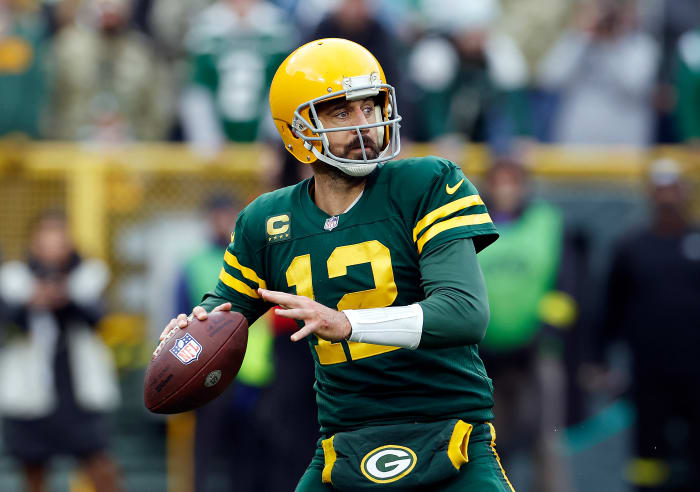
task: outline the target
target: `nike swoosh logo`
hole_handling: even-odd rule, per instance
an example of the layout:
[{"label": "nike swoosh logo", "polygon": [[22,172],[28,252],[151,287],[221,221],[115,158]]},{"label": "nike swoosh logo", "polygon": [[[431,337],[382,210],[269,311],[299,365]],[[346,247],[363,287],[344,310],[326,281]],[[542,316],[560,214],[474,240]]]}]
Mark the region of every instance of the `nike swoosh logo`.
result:
[{"label": "nike swoosh logo", "polygon": [[460,187],[463,183],[465,179],[461,179],[457,184],[452,187],[450,187],[447,183],[445,189],[447,194],[454,194]]}]

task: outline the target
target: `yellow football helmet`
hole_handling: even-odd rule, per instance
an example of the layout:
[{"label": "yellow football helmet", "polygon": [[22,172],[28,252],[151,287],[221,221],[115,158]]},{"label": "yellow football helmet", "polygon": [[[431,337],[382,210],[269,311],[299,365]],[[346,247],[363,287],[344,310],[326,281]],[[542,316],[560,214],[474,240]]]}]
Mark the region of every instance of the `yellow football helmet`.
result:
[{"label": "yellow football helmet", "polygon": [[[386,82],[383,70],[374,56],[364,47],[348,40],[336,38],[327,38],[313,41],[298,48],[288,56],[278,69],[272,81],[269,98],[272,117],[287,150],[301,162],[310,163],[319,160],[340,169],[347,174],[355,176],[367,175],[380,163],[394,158],[400,153],[400,138],[399,131],[401,118],[398,113],[394,88]],[[324,129],[317,115],[315,104],[339,98],[350,100],[362,99],[378,96],[379,100],[375,107],[376,114],[375,123]],[[326,133],[330,131],[356,131],[362,143],[361,129],[376,128],[380,153],[375,159],[368,159],[363,146],[361,159],[350,159],[337,156],[331,153]]]}]

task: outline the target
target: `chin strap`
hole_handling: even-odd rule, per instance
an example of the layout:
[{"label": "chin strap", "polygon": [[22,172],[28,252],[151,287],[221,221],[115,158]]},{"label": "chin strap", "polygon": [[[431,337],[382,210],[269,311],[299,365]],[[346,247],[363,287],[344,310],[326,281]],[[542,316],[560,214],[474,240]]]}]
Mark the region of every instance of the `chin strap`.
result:
[{"label": "chin strap", "polygon": [[362,162],[354,163],[345,163],[337,161],[319,152],[316,147],[312,147],[311,151],[317,158],[319,160],[323,162],[339,169],[346,174],[353,176],[365,176],[371,173],[376,167],[378,163],[366,163]]}]

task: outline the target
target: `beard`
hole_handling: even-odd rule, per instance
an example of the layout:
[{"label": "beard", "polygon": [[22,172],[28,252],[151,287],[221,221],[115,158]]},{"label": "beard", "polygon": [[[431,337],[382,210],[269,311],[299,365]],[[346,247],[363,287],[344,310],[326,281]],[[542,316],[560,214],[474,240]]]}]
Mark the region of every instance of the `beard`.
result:
[{"label": "beard", "polygon": [[[367,176],[354,176],[347,174],[337,167],[324,163],[320,160],[310,164],[315,174],[321,174],[329,177],[331,181],[343,186],[354,186],[364,181]],[[347,144],[343,146],[341,152],[330,151],[338,157],[349,159],[351,152],[359,150],[360,156],[357,160],[362,162],[362,156],[361,151],[364,143],[365,154],[368,160],[377,158],[379,154],[379,150],[375,141],[368,135],[363,135],[362,140],[357,136]]]},{"label": "beard", "polygon": [[358,148],[360,152],[360,160],[361,158],[361,152],[364,144],[365,153],[368,160],[375,159],[379,156],[379,150],[377,144],[369,135],[363,135],[362,140],[357,136],[350,142],[343,147],[343,152],[338,156],[344,158],[349,158],[350,153]]},{"label": "beard", "polygon": [[[350,153],[359,151],[360,156],[354,160],[362,162],[362,143],[364,143],[365,153],[368,159],[376,159],[379,155],[379,149],[376,142],[368,135],[363,135],[361,142],[359,136],[355,136],[355,138],[341,148],[341,152],[337,152],[331,149],[331,152],[338,157],[346,159],[350,159]],[[314,174],[322,174],[330,178],[332,182],[342,186],[355,186],[364,181],[367,176],[352,176],[335,167],[320,161],[312,162],[310,167],[314,170]]]}]

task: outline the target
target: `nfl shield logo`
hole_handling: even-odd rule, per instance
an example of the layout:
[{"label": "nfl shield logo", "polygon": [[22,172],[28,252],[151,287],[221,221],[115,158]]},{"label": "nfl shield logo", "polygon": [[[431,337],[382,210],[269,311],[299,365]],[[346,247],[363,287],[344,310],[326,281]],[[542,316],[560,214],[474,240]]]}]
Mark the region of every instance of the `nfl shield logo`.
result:
[{"label": "nfl shield logo", "polygon": [[337,227],[339,219],[339,216],[335,216],[328,218],[325,222],[324,229],[328,231],[332,231],[335,227]]},{"label": "nfl shield logo", "polygon": [[176,340],[174,345],[169,351],[180,360],[185,365],[197,360],[202,350],[202,346],[191,334],[187,333],[181,338]]}]

